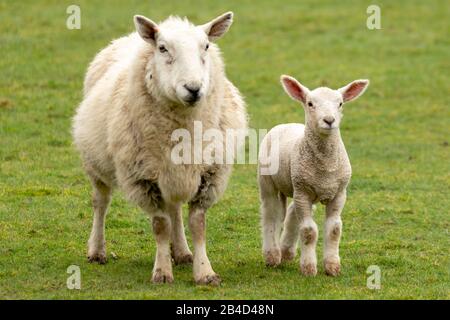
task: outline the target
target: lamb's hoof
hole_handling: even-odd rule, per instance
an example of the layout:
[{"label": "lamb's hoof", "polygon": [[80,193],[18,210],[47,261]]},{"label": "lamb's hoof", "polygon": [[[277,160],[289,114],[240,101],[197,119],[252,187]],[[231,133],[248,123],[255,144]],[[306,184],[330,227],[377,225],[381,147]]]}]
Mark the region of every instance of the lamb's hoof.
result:
[{"label": "lamb's hoof", "polygon": [[192,253],[188,253],[186,254],[175,256],[173,257],[174,261],[174,262],[176,265],[187,264],[192,264],[193,262],[193,257]]},{"label": "lamb's hoof", "polygon": [[290,261],[294,260],[296,254],[295,250],[294,250],[287,248],[283,248],[281,251],[281,261],[284,262]]},{"label": "lamb's hoof", "polygon": [[173,283],[174,280],[173,275],[162,271],[161,269],[156,269],[153,273],[152,278],[152,282],[155,284],[169,283]]},{"label": "lamb's hoof", "polygon": [[196,284],[199,285],[200,285],[219,286],[221,282],[221,279],[219,275],[215,274],[210,274],[212,275],[207,275],[195,280]]},{"label": "lamb's hoof", "polygon": [[315,264],[309,263],[305,264],[302,264],[301,267],[301,273],[305,276],[311,277],[316,276],[317,272],[317,268]]},{"label": "lamb's hoof", "polygon": [[107,261],[106,253],[104,252],[95,252],[97,253],[89,254],[88,255],[88,261],[89,263],[93,263],[95,262],[99,264],[105,264]]},{"label": "lamb's hoof", "polygon": [[335,277],[339,275],[341,270],[340,263],[338,262],[325,261],[324,266],[326,275]]},{"label": "lamb's hoof", "polygon": [[266,266],[271,267],[275,267],[281,264],[281,253],[279,249],[273,249],[266,252],[265,253],[265,260]]}]

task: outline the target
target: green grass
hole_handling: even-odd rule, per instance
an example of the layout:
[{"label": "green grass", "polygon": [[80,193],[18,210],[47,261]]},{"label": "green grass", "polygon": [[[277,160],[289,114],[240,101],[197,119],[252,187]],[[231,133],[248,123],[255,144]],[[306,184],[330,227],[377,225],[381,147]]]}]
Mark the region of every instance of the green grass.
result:
[{"label": "green grass", "polygon": [[[449,225],[450,219],[449,76],[450,72],[449,7],[446,1],[319,1],[226,1],[77,1],[82,10],[82,30],[69,31],[65,26],[67,1],[0,1],[0,298],[58,298],[239,299],[394,299],[450,299]],[[70,128],[72,115],[81,98],[82,81],[87,65],[94,55],[112,39],[132,31],[132,14],[142,13],[157,21],[171,14],[187,15],[198,24],[228,10],[236,12],[235,22],[230,31],[219,43],[224,53],[228,75],[246,97],[251,127],[270,128],[279,123],[304,120],[303,111],[283,93],[278,80],[281,73],[292,74],[311,88],[325,84],[336,88],[358,78],[371,78],[371,87],[361,99],[347,107],[342,132],[354,171],[343,216],[344,230],[341,248],[343,274],[337,278],[326,277],[320,264],[317,278],[305,278],[299,274],[298,261],[276,269],[265,268],[262,257],[259,224],[259,206],[255,165],[237,165],[223,200],[208,212],[208,252],[214,268],[223,277],[223,284],[217,288],[194,286],[189,266],[174,267],[175,284],[154,286],[150,281],[156,245],[147,218],[139,209],[127,203],[119,193],[115,195],[107,221],[107,247],[118,256],[103,266],[88,264],[85,257],[86,243],[91,225],[90,186],[81,168],[79,158],[71,143]],[[381,5],[382,30],[367,30],[366,25],[366,7],[373,3]],[[67,267],[73,264],[81,267],[82,290],[66,289]],[[382,272],[382,290],[368,290],[366,268],[378,264]],[[316,220],[322,228],[324,210],[320,208]]]}]

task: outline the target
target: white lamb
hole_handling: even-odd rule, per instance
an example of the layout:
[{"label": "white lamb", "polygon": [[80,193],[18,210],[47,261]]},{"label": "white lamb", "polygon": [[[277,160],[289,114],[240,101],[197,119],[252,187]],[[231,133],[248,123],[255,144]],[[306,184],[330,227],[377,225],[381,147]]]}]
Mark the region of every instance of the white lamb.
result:
[{"label": "white lamb", "polygon": [[[219,49],[213,42],[226,33],[232,23],[233,14],[228,12],[201,26],[195,26],[185,19],[170,17],[159,25],[142,16],[134,16],[137,32],[114,41],[97,55],[89,67],[85,80],[84,99],[77,111],[73,125],[73,132],[75,143],[82,156],[84,167],[93,185],[93,197],[94,217],[92,230],[88,244],[88,260],[102,263],[106,262],[105,238],[104,233],[106,213],[114,186],[119,187],[129,199],[138,205],[151,216],[153,229],[157,244],[157,251],[152,278],[154,283],[173,282],[172,257],[176,263],[193,263],[194,280],[199,284],[219,284],[220,278],[213,270],[206,253],[205,236],[205,213],[221,196],[226,187],[231,168],[229,164],[175,164],[171,158],[171,151],[178,141],[172,141],[171,136],[175,129],[185,128],[193,135],[194,121],[200,121],[204,130],[217,129],[225,133],[226,129],[245,129],[247,125],[245,106],[239,92],[226,77]],[[189,249],[184,232],[181,205],[189,202],[189,224],[192,234],[194,249],[194,257]]]},{"label": "white lamb", "polygon": [[[326,214],[324,244],[324,266],[326,274],[335,276],[340,273],[339,243],[342,229],[341,213],[346,200],[346,189],[351,177],[351,166],[340,134],[339,127],[342,118],[343,104],[355,99],[363,93],[369,84],[369,80],[357,80],[337,90],[322,87],[311,91],[292,77],[282,75],[281,82],[285,90],[291,98],[302,103],[305,111],[306,125],[291,123],[276,126],[265,136],[261,144],[258,176],[260,189],[263,238],[263,251],[267,266],[278,266],[281,262],[294,259],[300,235],[301,249],[300,268],[303,275],[312,276],[317,275],[317,262],[315,249],[318,237],[318,228],[313,219],[313,204],[319,201],[326,206]],[[269,157],[269,161],[279,161],[278,171],[272,174],[262,175],[262,157]],[[286,210],[287,197],[292,197],[293,201]],[[270,148],[278,148],[278,153]],[[281,233],[283,219],[285,224]]]}]

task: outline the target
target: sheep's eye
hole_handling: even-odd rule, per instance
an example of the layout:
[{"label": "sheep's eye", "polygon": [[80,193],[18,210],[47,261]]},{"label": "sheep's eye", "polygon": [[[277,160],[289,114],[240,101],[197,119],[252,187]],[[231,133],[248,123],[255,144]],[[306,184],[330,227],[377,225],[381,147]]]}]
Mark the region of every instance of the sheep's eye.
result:
[{"label": "sheep's eye", "polygon": [[163,45],[159,46],[159,51],[162,53],[164,53],[168,51],[165,47],[166,46]]},{"label": "sheep's eye", "polygon": [[342,107],[343,103],[341,102],[340,101],[339,107]]},{"label": "sheep's eye", "polygon": [[209,48],[209,44],[210,43],[206,44],[205,50],[206,52]]},{"label": "sheep's eye", "polygon": [[313,107],[313,103],[312,102],[308,102],[308,106],[311,107]]}]

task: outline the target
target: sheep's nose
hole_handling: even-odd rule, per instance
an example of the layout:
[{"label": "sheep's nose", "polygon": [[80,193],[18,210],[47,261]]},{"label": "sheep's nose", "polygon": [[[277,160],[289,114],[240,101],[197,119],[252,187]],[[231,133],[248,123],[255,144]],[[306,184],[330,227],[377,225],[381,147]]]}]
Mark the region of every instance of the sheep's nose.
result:
[{"label": "sheep's nose", "polygon": [[335,119],[335,118],[331,116],[327,116],[323,118],[323,121],[330,126],[334,123]]},{"label": "sheep's nose", "polygon": [[198,97],[200,89],[200,87],[198,86],[188,85],[184,85],[185,89],[194,97]]}]

